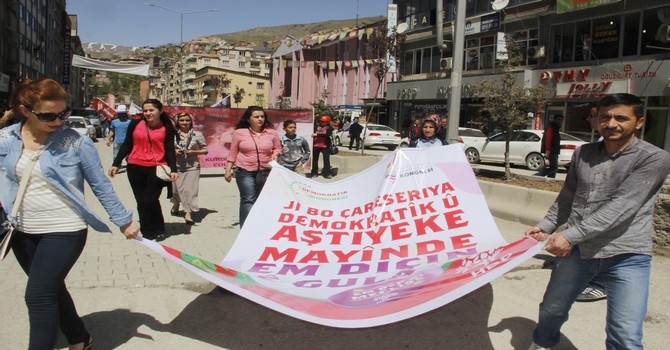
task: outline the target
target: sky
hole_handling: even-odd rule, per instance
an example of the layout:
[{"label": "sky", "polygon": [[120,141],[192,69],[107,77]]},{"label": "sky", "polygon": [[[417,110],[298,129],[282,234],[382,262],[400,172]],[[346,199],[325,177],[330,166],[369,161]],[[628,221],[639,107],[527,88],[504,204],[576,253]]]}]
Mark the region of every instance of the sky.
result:
[{"label": "sky", "polygon": [[386,15],[386,6],[391,0],[151,0],[150,3],[176,11],[172,12],[158,7],[145,5],[144,0],[115,0],[111,1],[91,0],[66,0],[66,8],[69,15],[78,15],[78,35],[84,43],[94,42],[127,46],[157,46],[169,43],[178,43],[180,39],[180,13],[187,12],[220,9],[216,12],[183,14],[183,42],[205,35],[230,33],[253,28],[292,24],[302,24],[333,20],[351,19],[360,18]]}]

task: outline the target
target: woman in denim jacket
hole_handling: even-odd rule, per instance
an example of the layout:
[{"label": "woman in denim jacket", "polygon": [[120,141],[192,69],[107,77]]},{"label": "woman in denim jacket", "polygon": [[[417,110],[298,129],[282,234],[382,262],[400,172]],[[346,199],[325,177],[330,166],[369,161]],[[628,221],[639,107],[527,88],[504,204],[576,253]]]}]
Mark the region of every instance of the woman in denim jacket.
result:
[{"label": "woman in denim jacket", "polygon": [[[89,225],[97,231],[110,232],[109,228],[102,219],[87,206],[84,197],[84,181],[87,182],[113,222],[127,238],[134,238],[139,232],[139,228],[133,221],[132,212],[123,206],[104,172],[97,152],[90,138],[81,135],[63,124],[70,114],[66,104],[66,91],[52,79],[41,79],[36,81],[24,80],[14,92],[11,99],[14,111],[20,122],[0,131],[0,199],[16,228],[12,249],[20,265],[29,277],[24,297],[29,313],[30,329],[29,348],[34,349],[53,349],[56,336],[59,329],[65,334],[71,349],[89,349],[92,345],[92,338],[85,328],[65,285],[65,278],[83,250],[86,240]],[[29,176],[29,182],[16,217],[10,215],[22,176]],[[37,162],[28,174],[28,165],[36,156]]]}]

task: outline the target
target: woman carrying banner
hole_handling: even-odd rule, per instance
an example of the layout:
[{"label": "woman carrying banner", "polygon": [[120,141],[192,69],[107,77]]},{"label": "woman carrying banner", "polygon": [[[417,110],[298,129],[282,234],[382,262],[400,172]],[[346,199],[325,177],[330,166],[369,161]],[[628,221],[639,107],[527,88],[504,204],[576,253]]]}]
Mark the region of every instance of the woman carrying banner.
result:
[{"label": "woman carrying banner", "polygon": [[172,205],[171,214],[174,216],[178,215],[180,203],[182,204],[185,212],[184,218],[187,225],[191,225],[195,224],[190,213],[199,211],[198,201],[200,168],[199,156],[204,155],[208,153],[206,142],[202,133],[193,129],[193,117],[188,113],[179,113],[176,117],[176,122],[178,129],[175,145],[177,160],[177,170],[179,175],[176,181],[172,183],[173,188],[172,195]]},{"label": "woman carrying banner", "polygon": [[[19,122],[0,131],[0,200],[9,214],[14,208],[17,216],[8,219],[16,225],[12,248],[19,264],[28,276],[24,299],[28,310],[30,326],[29,349],[53,349],[58,330],[63,332],[72,349],[90,349],[93,341],[77,312],[73,301],[66,287],[65,278],[80,255],[86,242],[89,225],[98,232],[110,232],[109,228],[99,216],[91,210],[84,198],[84,181],[88,183],[93,193],[98,199],[113,222],[128,239],[138,235],[139,228],[132,220],[132,211],[125,209],[104,172],[97,152],[90,138],[81,135],[63,124],[70,115],[65,90],[55,81],[50,79],[22,80],[11,96],[13,111]],[[16,202],[20,187],[25,189],[21,200]]]},{"label": "woman carrying banner", "polygon": [[447,141],[439,138],[437,132],[439,128],[440,122],[440,116],[436,114],[432,114],[425,117],[422,121],[418,139],[414,139],[410,142],[409,147],[422,148],[437,147],[447,145]]},{"label": "woman carrying banner", "polygon": [[259,106],[249,106],[237,124],[232,139],[231,148],[227,158],[227,166],[224,177],[226,181],[230,182],[233,176],[233,171],[240,194],[239,222],[242,227],[264,184],[265,179],[271,168],[270,161],[276,161],[281,153],[282,148],[277,134],[265,111]]},{"label": "woman carrying banner", "polygon": [[155,99],[147,99],[143,104],[143,118],[132,121],[128,128],[126,137],[108,172],[112,178],[116,175],[124,158],[128,157],[127,162],[127,176],[135,198],[143,237],[150,240],[163,238],[165,231],[165,224],[159,199],[162,189],[166,186],[166,182],[157,177],[156,172],[157,165],[168,165],[171,170],[170,178],[173,183],[178,177],[176,164],[175,141],[175,130],[170,118],[163,110],[162,103]]}]

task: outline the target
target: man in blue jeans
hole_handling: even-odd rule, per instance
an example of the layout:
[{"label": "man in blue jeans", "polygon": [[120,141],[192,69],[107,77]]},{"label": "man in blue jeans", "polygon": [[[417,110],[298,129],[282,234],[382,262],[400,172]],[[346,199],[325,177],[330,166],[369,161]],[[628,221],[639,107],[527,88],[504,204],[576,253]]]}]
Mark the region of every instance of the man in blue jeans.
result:
[{"label": "man in blue jeans", "polygon": [[[598,103],[598,128],[603,137],[603,142],[586,144],[576,150],[564,186],[543,220],[535,227],[529,228],[525,234],[541,241],[547,240],[545,250],[559,257],[540,305],[539,318],[530,349],[549,349],[559,342],[561,328],[574,301],[594,276],[601,275],[606,279],[607,305],[605,349],[642,349],[643,322],[646,314],[651,264],[653,212],[656,198],[670,170],[670,153],[635,137],[644,124],[644,105],[640,99],[630,94],[614,94],[602,98]],[[567,229],[561,233],[553,231],[567,222]]]}]

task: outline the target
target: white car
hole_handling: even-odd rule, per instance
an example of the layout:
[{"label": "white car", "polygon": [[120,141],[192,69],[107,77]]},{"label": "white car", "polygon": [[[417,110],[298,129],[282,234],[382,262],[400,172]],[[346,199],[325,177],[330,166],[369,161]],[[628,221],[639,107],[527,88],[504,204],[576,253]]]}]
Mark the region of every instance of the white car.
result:
[{"label": "white car", "polygon": [[[541,151],[541,141],[544,130],[520,130],[512,132],[510,143],[509,158],[510,164],[523,164],[530,170],[536,171],[544,168],[547,161]],[[502,132],[485,139],[475,139],[466,145],[465,152],[467,158],[470,163],[487,162],[504,163],[505,143],[505,133]],[[576,148],[586,143],[580,139],[565,133],[561,132],[561,148],[558,162],[559,166],[568,167],[573,153]]]},{"label": "white car", "polygon": [[89,136],[94,142],[97,141],[96,132],[95,128],[91,124],[89,120],[84,117],[80,116],[70,116],[65,122],[66,125],[80,133],[82,135]]},{"label": "white car", "polygon": [[[365,136],[363,147],[378,146],[382,146],[387,148],[390,150],[394,150],[402,144],[401,134],[388,126],[377,124],[367,123],[369,124],[363,124]],[[350,141],[348,128],[333,134],[335,144],[339,146],[348,146]],[[363,135],[360,136],[363,140]]]}]

